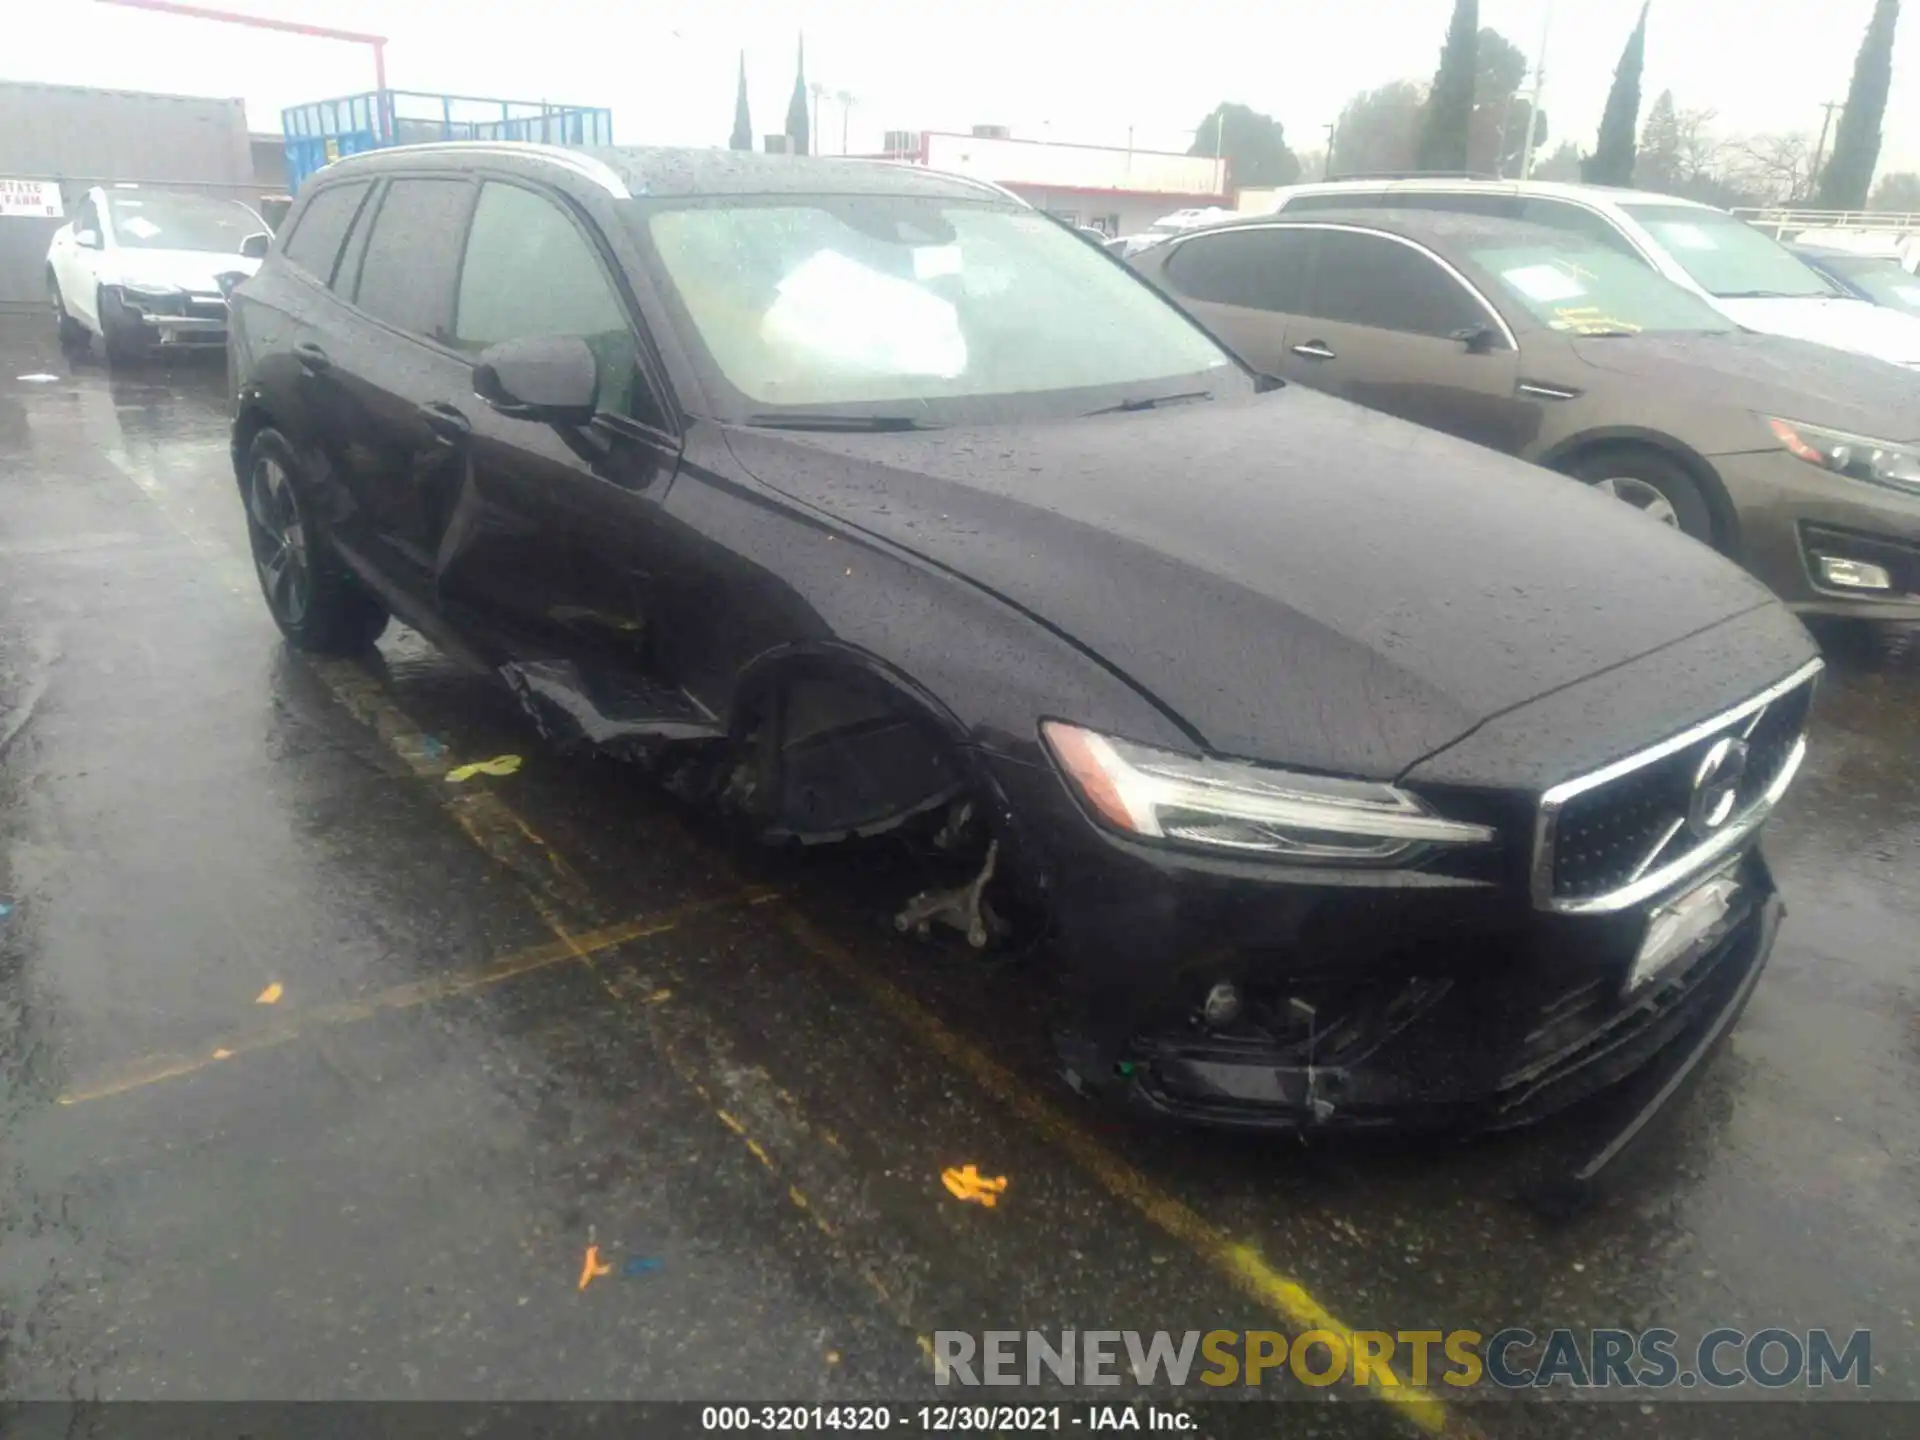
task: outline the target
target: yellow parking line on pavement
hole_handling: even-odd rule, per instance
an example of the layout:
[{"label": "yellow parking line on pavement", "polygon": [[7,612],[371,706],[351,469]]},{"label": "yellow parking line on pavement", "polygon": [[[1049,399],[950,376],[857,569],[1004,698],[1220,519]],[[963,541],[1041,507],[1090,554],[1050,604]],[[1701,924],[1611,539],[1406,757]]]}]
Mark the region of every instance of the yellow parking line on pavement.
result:
[{"label": "yellow parking line on pavement", "polygon": [[[858,985],[891,1017],[1090,1173],[1109,1193],[1132,1207],[1158,1228],[1196,1252],[1249,1296],[1279,1315],[1295,1334],[1317,1329],[1336,1333],[1351,1346],[1353,1331],[1300,1284],[1272,1269],[1254,1246],[1232,1239],[1030,1089],[1011,1071],[936,1017],[905,991],[865,966],[788,904],[778,908],[784,929],[804,948]],[[1471,1432],[1437,1395],[1407,1382],[1382,1362],[1368,1393],[1391,1405],[1425,1433],[1459,1435]]]},{"label": "yellow parking line on pavement", "polygon": [[60,1095],[56,1103],[67,1107],[105,1098],[192,1074],[230,1059],[284,1044],[307,1032],[366,1020],[378,1015],[449,999],[638,939],[671,931],[692,913],[744,903],[735,896],[689,903],[653,918],[642,917],[529,947],[476,971],[453,973],[389,988],[365,999],[317,1007],[296,1014],[285,1025],[225,1040],[202,1055],[154,1057],[130,1067],[117,1077]]}]

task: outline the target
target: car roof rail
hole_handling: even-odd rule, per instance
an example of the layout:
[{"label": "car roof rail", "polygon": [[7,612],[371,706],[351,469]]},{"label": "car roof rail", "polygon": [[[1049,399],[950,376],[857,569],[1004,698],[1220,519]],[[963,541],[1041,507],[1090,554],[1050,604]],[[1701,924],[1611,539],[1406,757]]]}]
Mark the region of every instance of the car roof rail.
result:
[{"label": "car roof rail", "polygon": [[1502,181],[1505,177],[1495,174],[1465,170],[1388,170],[1348,172],[1332,179],[1331,183],[1350,181],[1387,181],[1437,179],[1486,181]]}]

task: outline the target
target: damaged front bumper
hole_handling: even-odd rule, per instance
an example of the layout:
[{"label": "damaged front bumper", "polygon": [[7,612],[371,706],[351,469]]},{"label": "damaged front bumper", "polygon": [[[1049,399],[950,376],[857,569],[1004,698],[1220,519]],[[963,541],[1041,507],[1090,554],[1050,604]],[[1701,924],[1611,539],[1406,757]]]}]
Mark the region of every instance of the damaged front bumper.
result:
[{"label": "damaged front bumper", "polygon": [[1535,909],[1522,882],[1403,872],[1308,872],[1152,848],[1099,832],[1045,798],[1053,777],[1025,766],[1001,772],[1018,812],[1043,817],[1032,840],[1043,851],[1057,936],[1068,964],[1069,1018],[1057,1039],[1075,1085],[1184,1121],[1226,1128],[1296,1132],[1432,1129],[1497,1130],[1529,1123],[1632,1080],[1667,1098],[1739,1012],[1770,953],[1782,905],[1763,857],[1751,846],[1689,884],[1726,879],[1727,903],[1651,976],[1632,982],[1656,902],[1612,914],[1562,915]]}]

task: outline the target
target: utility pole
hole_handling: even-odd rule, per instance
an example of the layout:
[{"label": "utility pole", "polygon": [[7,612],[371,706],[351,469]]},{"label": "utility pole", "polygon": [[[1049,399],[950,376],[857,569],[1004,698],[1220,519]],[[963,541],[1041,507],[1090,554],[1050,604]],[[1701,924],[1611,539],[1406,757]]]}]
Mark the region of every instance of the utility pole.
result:
[{"label": "utility pole", "polygon": [[1217,115],[1216,136],[1216,159],[1223,159],[1223,152],[1225,109],[1224,104]]},{"label": "utility pole", "polygon": [[1323,165],[1323,180],[1330,180],[1332,167],[1331,163],[1334,156],[1334,147],[1337,130],[1337,121],[1324,126],[1327,136]]},{"label": "utility pole", "polygon": [[849,91],[839,90],[835,97],[842,109],[842,148],[840,153],[844,155],[848,153],[849,117],[851,109],[856,102],[856,97]]},{"label": "utility pole", "polygon": [[1540,44],[1535,58],[1533,87],[1530,99],[1530,110],[1519,178],[1525,180],[1530,178],[1535,152],[1535,138],[1538,133],[1540,109],[1544,80],[1544,65],[1551,27],[1553,0],[1545,0]]},{"label": "utility pole", "polygon": [[1821,165],[1828,135],[1835,111],[1844,109],[1844,104],[1840,102],[1823,102],[1822,107],[1824,112],[1823,123],[1810,167],[1807,183],[1808,192],[1810,196],[1817,191]]},{"label": "utility pole", "polygon": [[820,100],[826,89],[822,82],[816,81],[809,84],[808,89],[812,97],[812,115],[810,137],[815,153],[819,153],[820,140],[821,134],[819,121],[820,117]]}]

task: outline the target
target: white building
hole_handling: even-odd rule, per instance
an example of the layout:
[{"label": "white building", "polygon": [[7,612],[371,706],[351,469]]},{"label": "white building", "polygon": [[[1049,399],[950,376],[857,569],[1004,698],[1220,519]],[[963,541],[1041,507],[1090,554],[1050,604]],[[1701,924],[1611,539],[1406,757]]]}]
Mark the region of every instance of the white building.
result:
[{"label": "white building", "polygon": [[1071,224],[1094,226],[1111,235],[1137,233],[1171,211],[1227,204],[1227,165],[1223,159],[1145,150],[1013,139],[1002,127],[978,126],[971,135],[942,132],[888,132],[884,158],[926,165],[935,169],[996,183]]}]

